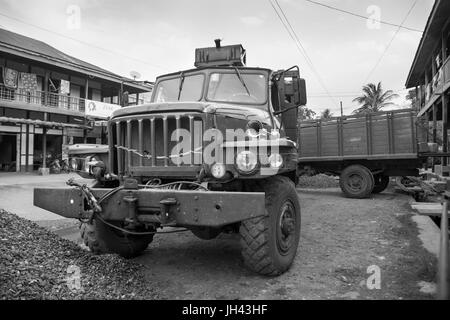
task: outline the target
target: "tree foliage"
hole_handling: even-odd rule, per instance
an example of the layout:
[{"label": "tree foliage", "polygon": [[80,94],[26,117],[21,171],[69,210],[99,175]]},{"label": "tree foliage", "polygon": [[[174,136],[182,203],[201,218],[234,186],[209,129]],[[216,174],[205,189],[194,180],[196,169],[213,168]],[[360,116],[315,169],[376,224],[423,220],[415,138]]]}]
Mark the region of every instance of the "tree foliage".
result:
[{"label": "tree foliage", "polygon": [[384,91],[382,86],[380,81],[377,85],[372,83],[368,84],[362,87],[363,94],[352,101],[357,102],[361,106],[352,113],[354,114],[369,113],[382,111],[381,110],[385,107],[389,106],[394,104],[390,101],[399,96],[391,90]]},{"label": "tree foliage", "polygon": [[323,111],[322,112],[320,117],[322,118],[320,119],[329,119],[333,117],[334,116],[330,109],[328,108]]}]

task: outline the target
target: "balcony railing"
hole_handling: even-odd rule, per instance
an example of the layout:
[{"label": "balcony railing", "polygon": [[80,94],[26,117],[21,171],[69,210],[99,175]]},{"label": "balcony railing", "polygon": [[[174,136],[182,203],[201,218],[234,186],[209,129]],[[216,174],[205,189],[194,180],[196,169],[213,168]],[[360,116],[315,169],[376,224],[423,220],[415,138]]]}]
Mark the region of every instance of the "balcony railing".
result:
[{"label": "balcony railing", "polygon": [[58,94],[40,91],[29,91],[22,89],[10,89],[4,86],[5,85],[0,85],[0,101],[16,102],[48,107],[61,109],[81,112],[85,113],[85,99]]},{"label": "balcony railing", "polygon": [[442,70],[443,68],[444,80],[444,85],[450,82],[450,57],[448,57],[444,64]]},{"label": "balcony railing", "polygon": [[437,98],[437,96],[443,93],[444,89],[446,89],[450,83],[450,57],[448,57],[442,66],[434,76],[430,82],[426,85],[422,87],[423,89],[422,98],[425,98],[422,101],[422,106],[426,112],[430,106]]}]

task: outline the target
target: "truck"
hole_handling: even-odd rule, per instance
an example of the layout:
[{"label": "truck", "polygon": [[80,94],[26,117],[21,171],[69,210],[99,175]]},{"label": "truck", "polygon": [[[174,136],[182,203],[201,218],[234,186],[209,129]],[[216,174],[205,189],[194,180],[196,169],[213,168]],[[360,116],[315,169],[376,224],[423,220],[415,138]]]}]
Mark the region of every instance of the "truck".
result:
[{"label": "truck", "polygon": [[300,121],[298,141],[299,147],[299,172],[327,173],[339,176],[340,187],[346,197],[359,199],[368,197],[373,193],[379,193],[385,190],[389,183],[390,177],[418,176],[419,170],[426,162],[429,157],[438,157],[443,155],[431,150],[426,142],[426,129],[418,122],[416,113],[412,108],[338,117]]},{"label": "truck", "polygon": [[180,231],[190,231],[200,239],[211,240],[223,232],[239,234],[242,256],[246,266],[255,272],[267,276],[280,275],[289,269],[297,253],[301,227],[301,210],[296,188],[298,165],[298,108],[307,104],[305,80],[301,78],[298,65],[284,70],[246,67],[246,52],[242,45],[222,46],[219,39],[214,47],[195,49],[195,68],[160,76],[156,80],[150,104],[122,108],[113,112],[107,123],[108,139],[108,159],[95,155],[84,157],[84,163],[78,166],[94,181],[89,185],[69,180],[64,188],[34,188],[34,205],[68,218],[79,219],[81,237],[92,252],[97,254],[115,253],[127,258],[135,257],[144,251],[156,235]]}]

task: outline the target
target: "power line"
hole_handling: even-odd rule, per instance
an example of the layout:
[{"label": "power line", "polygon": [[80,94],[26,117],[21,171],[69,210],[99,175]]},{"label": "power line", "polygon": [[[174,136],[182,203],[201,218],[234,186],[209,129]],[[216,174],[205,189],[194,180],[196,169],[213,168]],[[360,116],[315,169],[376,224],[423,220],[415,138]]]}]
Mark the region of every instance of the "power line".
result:
[{"label": "power line", "polygon": [[407,13],[405,17],[398,28],[397,29],[387,46],[378,60],[376,64],[370,72],[365,81],[366,82],[368,81],[378,67],[388,51],[401,29],[401,26],[405,23],[418,1],[419,0],[415,0],[415,1]]},{"label": "power line", "polygon": [[154,68],[162,69],[163,70],[168,70],[158,65],[151,64],[143,60],[139,59],[108,49],[77,39],[54,31],[28,22],[22,20],[5,14],[0,12],[0,16],[2,16],[21,23],[38,29],[46,32],[51,33],[64,38],[80,43],[87,46],[91,47],[116,55],[121,56],[128,59],[136,61]]},{"label": "power line", "polygon": [[301,55],[305,58],[305,60],[316,77],[320,84],[324,90],[328,95],[330,99],[333,103],[337,104],[331,95],[328,90],[316,69],[312,61],[309,57],[306,50],[299,39],[299,38],[289,21],[283,10],[279,4],[277,0],[274,0],[279,9],[283,16],[286,21],[286,23],[283,19],[271,0],[268,0],[278,17],[281,22],[296,46]]},{"label": "power line", "polygon": [[[335,7],[326,4],[311,0],[303,0],[310,3],[318,5],[333,10],[351,15],[357,17],[367,20],[371,18],[360,14],[359,14],[345,10]],[[423,31],[418,29],[407,27],[400,25],[380,20],[378,20],[379,23],[391,26],[401,27],[400,28],[412,31],[423,33]]]}]

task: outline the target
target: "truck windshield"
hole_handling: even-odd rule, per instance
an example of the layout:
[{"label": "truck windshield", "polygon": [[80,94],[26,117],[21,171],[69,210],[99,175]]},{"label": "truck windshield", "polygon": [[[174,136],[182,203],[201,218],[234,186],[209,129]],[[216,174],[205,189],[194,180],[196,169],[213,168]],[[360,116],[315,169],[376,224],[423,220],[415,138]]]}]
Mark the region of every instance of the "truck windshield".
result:
[{"label": "truck windshield", "polygon": [[166,80],[163,80],[159,82],[156,89],[155,102],[159,103],[164,102],[191,101],[198,101],[201,99],[204,80],[204,75],[199,74],[197,75],[181,75],[180,77]]},{"label": "truck windshield", "polygon": [[262,104],[266,102],[267,98],[267,84],[266,77],[261,74],[228,73],[227,73],[212,73],[210,77],[207,96],[208,101],[241,103],[250,104]]}]

